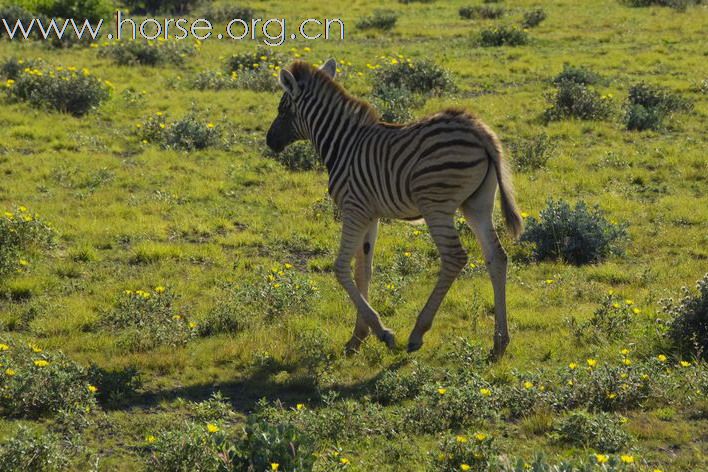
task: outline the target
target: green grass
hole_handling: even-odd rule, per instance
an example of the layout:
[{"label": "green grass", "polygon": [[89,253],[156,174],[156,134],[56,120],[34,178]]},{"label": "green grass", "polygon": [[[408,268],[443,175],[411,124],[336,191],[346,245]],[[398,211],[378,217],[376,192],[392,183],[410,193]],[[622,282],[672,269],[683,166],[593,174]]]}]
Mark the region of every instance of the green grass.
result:
[{"label": "green grass", "polygon": [[[0,41],[0,60],[14,56],[83,69],[114,84],[111,100],[81,119],[0,99],[0,212],[25,205],[57,230],[55,247],[31,258],[28,268],[0,284],[0,339],[32,341],[46,350],[60,350],[77,363],[115,370],[136,367],[144,383],[135,396],[101,407],[82,436],[86,448],[72,460],[72,470],[84,469],[98,458],[101,470],[144,470],[149,459],[144,437],[174,427],[190,416],[183,399],[200,401],[221,390],[238,414],[223,425],[234,434],[260,398],[322,410],[321,392],[332,390],[360,402],[382,371],[413,358],[426,365],[453,369],[455,364],[444,356],[458,335],[490,348],[493,328],[491,284],[482,270],[457,280],[442,306],[422,351],[411,356],[403,353],[406,338],[435,281],[437,258],[426,230],[399,222],[384,222],[377,247],[372,295],[374,308],[389,300],[385,283],[395,259],[407,250],[423,257],[423,270],[402,280],[402,298],[384,321],[398,334],[399,349],[390,353],[372,338],[357,357],[340,354],[354,324],[354,310],[330,269],[338,245],[339,223],[315,206],[325,195],[327,175],[316,171],[290,172],[265,154],[265,133],[275,115],[280,93],[231,89],[198,92],[188,85],[203,70],[222,70],[229,55],[256,49],[256,43],[207,41],[180,66],[118,66],[92,48],[54,50],[37,43]],[[706,143],[708,104],[699,84],[708,77],[704,47],[705,6],[692,6],[684,13],[668,8],[628,8],[613,0],[595,2],[569,1],[544,5],[548,18],[530,32],[527,46],[476,47],[478,33],[492,22],[462,20],[457,12],[468,0],[385,5],[400,16],[391,32],[357,31],[354,23],[381,4],[374,1],[356,2],[344,13],[322,2],[247,1],[262,17],[313,18],[345,15],[346,41],[288,42],[277,51],[318,63],[330,57],[354,63],[344,83],[355,95],[370,96],[373,74],[365,65],[383,62],[379,56],[401,54],[416,60],[429,59],[449,70],[459,91],[431,98],[413,113],[419,117],[450,105],[474,111],[508,143],[545,133],[555,141],[555,151],[543,169],[515,173],[516,196],[523,211],[536,217],[549,197],[600,205],[610,221],[627,222],[631,240],[624,255],[596,265],[574,267],[557,262],[510,264],[508,291],[511,343],[503,362],[480,370],[486,379],[500,379],[519,372],[553,369],[591,357],[616,360],[623,346],[648,359],[660,352],[652,321],[661,317],[659,301],[704,276],[708,254],[708,209]],[[178,297],[178,309],[199,323],[234,288],[244,288],[259,272],[286,263],[315,282],[319,294],[306,314],[295,311],[264,320],[260,313],[248,313],[258,320],[245,331],[193,339],[181,347],[161,346],[143,353],[124,350],[100,322],[122,291],[168,286]],[[707,469],[705,394],[696,406],[652,404],[624,411],[638,468],[685,471]],[[608,80],[597,88],[614,106],[614,116],[604,121],[562,120],[544,124],[545,99],[564,63],[587,67]],[[364,435],[339,442],[355,470],[424,470],[443,433],[401,435],[390,440]],[[558,415],[541,409],[520,420],[486,420],[478,426],[493,435],[500,451],[530,460],[538,450],[552,459],[587,458],[593,451],[556,442],[547,434]],[[139,142],[135,126],[160,111],[177,120],[196,108],[201,116],[223,129],[222,145],[186,153]],[[671,116],[661,131],[625,131],[623,105],[630,87],[641,81],[666,87],[695,103],[692,111]],[[609,343],[577,343],[565,321],[589,319],[609,290],[634,301],[642,312],[629,338]],[[517,25],[537,1],[504,1],[506,14],[493,25]],[[0,417],[0,437],[10,437],[19,422],[42,430],[52,427],[52,418],[33,421]],[[334,354],[325,364],[311,360],[312,341],[301,334],[315,332],[320,339],[319,349]],[[472,261],[481,264],[480,249],[469,234],[464,237]],[[135,105],[124,93],[129,87],[142,94]],[[505,238],[504,245],[513,253],[514,243]],[[315,380],[306,365],[315,362]]]}]

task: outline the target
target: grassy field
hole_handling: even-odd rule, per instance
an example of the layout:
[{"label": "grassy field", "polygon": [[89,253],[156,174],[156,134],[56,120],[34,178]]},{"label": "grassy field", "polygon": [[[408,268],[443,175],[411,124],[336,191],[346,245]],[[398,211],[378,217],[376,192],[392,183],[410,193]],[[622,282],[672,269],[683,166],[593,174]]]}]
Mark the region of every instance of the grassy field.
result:
[{"label": "grassy field", "polygon": [[[448,71],[457,90],[432,96],[412,111],[416,118],[449,106],[468,108],[490,125],[510,148],[544,132],[555,145],[547,164],[540,169],[514,171],[517,199],[527,218],[537,218],[549,198],[599,205],[611,222],[628,225],[625,251],[595,264],[573,265],[557,261],[529,262],[522,244],[503,238],[511,257],[508,288],[511,342],[503,361],[491,365],[478,356],[492,347],[492,293],[479,248],[468,230],[462,234],[473,264],[451,289],[422,350],[409,356],[403,344],[436,279],[438,257],[425,227],[384,221],[375,259],[372,299],[398,337],[394,352],[370,338],[357,356],[345,357],[341,350],[350,335],[356,313],[332,273],[340,226],[326,197],[326,172],[288,170],[266,152],[264,136],[275,114],[280,92],[233,88],[197,91],[191,84],[203,71],[222,71],[228,57],[260,47],[256,42],[206,40],[181,63],[152,66],[119,65],[101,52],[109,46],[52,49],[41,42],[0,41],[0,59],[43,60],[46,65],[78,68],[112,84],[111,97],[82,118],[35,107],[0,91],[0,210],[20,215],[20,205],[54,229],[54,243],[22,254],[22,264],[0,279],[0,341],[10,348],[1,357],[32,343],[50,357],[60,350],[77,369],[98,366],[80,378],[98,387],[80,413],[58,414],[75,403],[45,409],[39,399],[12,410],[4,392],[0,436],[8,442],[21,424],[48,437],[69,470],[217,470],[200,452],[189,463],[178,451],[213,451],[242,440],[244,424],[289,424],[306,437],[301,450],[317,452],[316,470],[466,470],[498,470],[498,461],[532,461],[540,451],[551,464],[566,460],[609,470],[708,470],[705,362],[677,353],[661,334],[668,317],[659,300],[678,296],[708,272],[708,211],[706,6],[694,4],[683,11],[665,7],[630,8],[615,0],[546,2],[547,19],[528,31],[527,45],[483,47],[476,40],[483,29],[519,23],[540,2],[520,0],[498,2],[506,11],[499,19],[462,19],[457,11],[472,0],[419,3],[356,1],[344,8],[332,2],[252,1],[248,4],[262,18],[342,18],[347,28],[344,41],[289,41],[274,50],[290,60],[296,57],[319,63],[332,56],[343,65],[343,84],[356,95],[369,98],[377,64],[386,68],[395,57],[432,61]],[[588,68],[605,79],[594,86],[612,111],[602,120],[542,119],[564,63]],[[671,114],[658,131],[628,131],[622,119],[629,88],[640,81],[666,88],[694,104],[692,109]],[[655,385],[626,387],[652,391],[621,403],[591,401],[555,409],[548,392],[557,392],[568,382],[587,382],[588,390],[613,375],[660,376]],[[186,151],[164,147],[140,134],[154,120],[173,123],[191,112],[217,134],[216,144],[205,149]],[[571,410],[608,411],[630,437],[618,449],[571,441],[576,434],[561,431]],[[624,335],[597,331],[581,337],[577,329],[605,303],[616,303],[633,314]],[[391,31],[359,30],[354,24],[377,8],[388,8],[400,16]],[[148,324],[125,330],[109,321],[132,310],[147,314]],[[439,442],[449,440],[458,448],[476,447],[458,457]],[[167,321],[155,335],[148,319],[157,313]],[[290,471],[282,451],[266,459]],[[140,385],[118,381],[135,371]],[[524,407],[514,415],[505,395]],[[263,446],[252,440],[251,451],[277,451]],[[228,400],[204,403],[217,391]],[[38,388],[60,389],[50,378]],[[471,396],[455,404],[456,391]]]}]

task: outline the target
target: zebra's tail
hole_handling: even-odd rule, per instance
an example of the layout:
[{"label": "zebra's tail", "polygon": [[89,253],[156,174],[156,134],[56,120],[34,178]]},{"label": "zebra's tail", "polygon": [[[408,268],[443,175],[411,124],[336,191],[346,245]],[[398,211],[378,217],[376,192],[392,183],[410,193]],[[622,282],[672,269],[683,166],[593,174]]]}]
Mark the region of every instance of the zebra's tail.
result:
[{"label": "zebra's tail", "polygon": [[483,134],[486,138],[485,145],[487,151],[495,168],[499,187],[502,213],[508,230],[514,238],[518,238],[521,234],[523,230],[523,220],[515,200],[514,191],[511,173],[504,155],[501,143],[495,134],[483,124],[478,122],[477,125],[482,127]]}]

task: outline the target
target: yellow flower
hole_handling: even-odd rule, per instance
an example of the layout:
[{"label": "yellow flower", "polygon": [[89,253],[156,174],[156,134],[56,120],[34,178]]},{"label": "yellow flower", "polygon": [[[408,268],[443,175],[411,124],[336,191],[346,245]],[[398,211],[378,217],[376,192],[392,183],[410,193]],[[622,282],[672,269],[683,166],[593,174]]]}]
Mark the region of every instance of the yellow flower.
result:
[{"label": "yellow flower", "polygon": [[595,367],[597,364],[597,360],[595,359],[590,358],[586,360],[588,366],[591,368]]},{"label": "yellow flower", "polygon": [[156,112],[156,116],[161,117],[159,116],[163,116],[163,113],[161,112]]},{"label": "yellow flower", "polygon": [[521,213],[522,218],[526,219],[529,215],[527,212],[523,211]]},{"label": "yellow flower", "polygon": [[296,405],[296,409],[299,410],[303,410],[305,407],[305,405],[301,403],[299,403]]},{"label": "yellow flower", "polygon": [[629,354],[629,350],[625,348],[620,351],[620,352],[622,355],[627,356]]},{"label": "yellow flower", "polygon": [[623,364],[626,366],[630,366],[632,363],[630,359],[626,358],[624,359],[623,360]]},{"label": "yellow flower", "polygon": [[634,457],[630,455],[621,455],[620,459],[623,463],[630,464],[634,462]]},{"label": "yellow flower", "polygon": [[462,463],[460,466],[461,470],[464,471],[469,471],[471,468],[471,466],[465,463]]},{"label": "yellow flower", "polygon": [[626,298],[625,303],[630,306],[634,304],[633,300],[629,299],[627,299]]},{"label": "yellow flower", "polygon": [[346,458],[343,457],[339,459],[341,464],[346,465],[350,463],[350,460]]},{"label": "yellow flower", "polygon": [[10,349],[9,345],[2,343],[0,343],[0,351],[6,351]]},{"label": "yellow flower", "polygon": [[176,315],[173,315],[172,319],[175,320],[179,320],[183,317],[182,316],[178,314],[174,314]]},{"label": "yellow flower", "polygon": [[490,389],[484,388],[480,388],[479,392],[484,396],[491,396],[492,393]]},{"label": "yellow flower", "polygon": [[632,308],[634,309],[632,310],[634,314],[638,314],[642,312],[641,311],[640,309],[635,307],[636,308]]},{"label": "yellow flower", "polygon": [[207,128],[212,129],[216,126],[214,124],[210,122],[210,123],[207,124]]},{"label": "yellow flower", "polygon": [[153,435],[147,435],[145,439],[147,443],[151,444],[155,442],[156,441],[156,437]]},{"label": "yellow flower", "polygon": [[292,264],[286,263],[284,265],[285,269],[290,269],[294,266]]},{"label": "yellow flower", "polygon": [[546,278],[545,283],[549,285],[555,282],[554,281],[553,279],[547,279]]},{"label": "yellow flower", "polygon": [[468,441],[467,437],[461,435],[457,435],[459,436],[456,436],[456,442],[461,443],[465,443]]},{"label": "yellow flower", "polygon": [[160,123],[159,126],[160,129],[165,129],[166,127],[167,126],[163,123]]},{"label": "yellow flower", "polygon": [[595,454],[595,458],[597,462],[601,464],[606,463],[607,463],[609,459],[607,455],[601,454]]},{"label": "yellow flower", "polygon": [[159,294],[164,293],[166,289],[162,286],[158,286],[155,288],[155,292]]},{"label": "yellow flower", "polygon": [[568,365],[569,369],[573,370],[577,368],[577,364],[578,363],[572,362]]},{"label": "yellow flower", "polygon": [[483,433],[480,432],[475,434],[475,439],[480,442],[485,440],[488,436],[484,433]]},{"label": "yellow flower", "polygon": [[15,375],[16,373],[13,369],[9,368],[5,370],[5,374],[10,377]]},{"label": "yellow flower", "polygon": [[92,385],[88,385],[87,388],[91,393],[95,393],[99,390],[98,389],[96,386]]},{"label": "yellow flower", "polygon": [[438,388],[437,392],[439,393],[437,394],[444,395],[447,391],[447,389],[443,388]]},{"label": "yellow flower", "polygon": [[613,392],[612,392],[608,394],[607,393],[607,398],[609,399],[613,399],[617,397],[617,394]]},{"label": "yellow flower", "polygon": [[617,303],[613,303],[612,306],[614,308],[619,308],[619,304]]},{"label": "yellow flower", "polygon": [[609,294],[607,295],[612,295],[614,294],[614,290],[610,289],[609,289],[607,293]]},{"label": "yellow flower", "polygon": [[277,471],[279,468],[279,463],[271,463],[271,470],[273,471]]},{"label": "yellow flower", "polygon": [[410,258],[412,256],[411,252],[405,252],[403,253],[404,257]]},{"label": "yellow flower", "polygon": [[188,325],[189,328],[192,329],[196,328],[197,327],[197,323],[195,322],[189,322]]},{"label": "yellow flower", "polygon": [[42,349],[38,347],[38,346],[31,343],[28,343],[28,348],[29,346],[34,353],[38,353],[42,352]]},{"label": "yellow flower", "polygon": [[524,387],[525,389],[529,389],[533,388],[533,383],[529,381],[525,381],[527,382],[524,382]]},{"label": "yellow flower", "polygon": [[657,356],[657,359],[662,363],[667,361],[667,357],[665,355],[661,354]]},{"label": "yellow flower", "polygon": [[311,50],[312,49],[308,47],[304,47],[303,50],[305,52],[310,52]]},{"label": "yellow flower", "polygon": [[690,362],[688,362],[683,360],[681,361],[680,362],[680,366],[683,367],[689,367],[691,365]]},{"label": "yellow flower", "polygon": [[41,367],[45,367],[50,364],[49,363],[48,361],[41,359],[40,360],[36,360],[34,361],[34,365],[41,368]]},{"label": "yellow flower", "polygon": [[210,423],[208,423],[207,426],[207,431],[210,433],[215,433],[219,431],[220,429],[217,425]]}]

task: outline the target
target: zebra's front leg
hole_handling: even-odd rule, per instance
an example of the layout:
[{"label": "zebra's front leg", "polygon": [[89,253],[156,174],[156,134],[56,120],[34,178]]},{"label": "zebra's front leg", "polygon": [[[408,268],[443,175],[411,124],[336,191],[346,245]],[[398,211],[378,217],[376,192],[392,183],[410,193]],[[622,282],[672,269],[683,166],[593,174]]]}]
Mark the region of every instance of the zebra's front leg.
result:
[{"label": "zebra's front leg", "polygon": [[343,215],[343,226],[339,253],[335,265],[335,272],[338,280],[347,292],[357,310],[357,326],[361,322],[374,332],[379,339],[387,344],[388,348],[393,348],[395,344],[393,332],[383,326],[378,314],[373,309],[352,280],[351,261],[355,253],[363,244],[366,233],[373,223],[374,219],[361,216],[355,213]]},{"label": "zebra's front leg", "polygon": [[454,226],[454,214],[438,214],[424,217],[430,229],[430,233],[440,253],[441,266],[436,285],[427,302],[417,319],[416,324],[409,338],[408,347],[408,352],[414,352],[422,347],[424,334],[431,328],[435,315],[450,287],[466,264],[468,259],[467,254],[460,242],[458,233]]},{"label": "zebra's front leg", "polygon": [[[369,287],[371,279],[374,250],[378,232],[378,218],[371,223],[362,243],[356,252],[354,277],[358,288],[365,300],[369,301]],[[357,353],[362,343],[369,334],[370,330],[369,326],[358,311],[353,335],[345,347],[345,353],[350,354]]]}]

